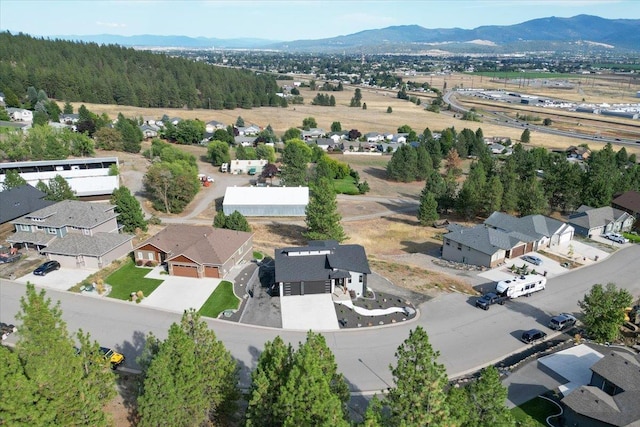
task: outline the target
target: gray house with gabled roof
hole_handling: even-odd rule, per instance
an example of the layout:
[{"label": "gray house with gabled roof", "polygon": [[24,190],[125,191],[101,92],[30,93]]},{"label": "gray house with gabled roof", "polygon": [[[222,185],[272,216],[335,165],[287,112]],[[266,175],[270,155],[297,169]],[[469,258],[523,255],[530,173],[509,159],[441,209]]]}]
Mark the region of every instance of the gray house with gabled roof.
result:
[{"label": "gray house with gabled roof", "polygon": [[58,261],[63,267],[80,268],[103,268],[114,260],[131,253],[133,235],[119,233],[119,227],[116,219],[115,206],[110,204],[65,200],[30,213],[12,221],[17,231],[6,240],[12,247],[33,248],[46,255],[48,259]]},{"label": "gray house with gabled roof", "polygon": [[279,288],[280,296],[333,293],[336,287],[344,290],[353,291],[357,297],[365,294],[367,282],[367,275],[371,273],[364,248],[360,245],[340,245],[337,241],[326,240],[324,241],[310,241],[307,247],[298,247],[280,248],[275,250],[275,280]]},{"label": "gray house with gabled roof", "polygon": [[472,227],[465,227],[455,224],[448,226],[449,233],[443,235],[442,259],[462,263],[490,267],[494,267],[502,263],[508,258],[514,258],[529,252],[551,246],[569,244],[573,237],[574,231],[572,227],[560,221],[540,215],[532,215],[520,218],[499,212],[494,212],[483,224]]},{"label": "gray house with gabled roof", "polygon": [[590,368],[592,373],[590,383],[574,390],[561,400],[565,407],[564,416],[564,425],[571,426],[578,425],[582,427],[607,427],[611,426],[630,427],[640,427],[640,360],[638,356],[621,351],[611,350]]},{"label": "gray house with gabled roof", "polygon": [[577,233],[588,237],[600,235],[611,232],[629,231],[632,227],[635,221],[633,215],[627,212],[608,206],[597,208],[583,205],[578,208],[576,213],[569,216],[568,223],[574,227]]}]

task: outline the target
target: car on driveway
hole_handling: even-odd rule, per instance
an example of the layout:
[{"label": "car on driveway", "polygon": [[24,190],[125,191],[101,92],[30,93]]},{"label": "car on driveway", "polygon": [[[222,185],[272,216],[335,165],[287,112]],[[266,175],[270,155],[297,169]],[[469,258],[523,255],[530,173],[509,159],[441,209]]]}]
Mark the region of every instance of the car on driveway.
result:
[{"label": "car on driveway", "polygon": [[35,275],[44,276],[49,273],[53,271],[61,269],[60,268],[60,263],[57,261],[51,260],[53,261],[48,261],[42,264],[33,271],[34,276]]},{"label": "car on driveway", "polygon": [[546,338],[547,334],[544,332],[540,330],[536,329],[530,329],[532,330],[525,331],[522,335],[521,339],[524,343],[531,344],[535,343],[537,341],[542,341]]},{"label": "car on driveway", "polygon": [[548,327],[551,329],[560,331],[566,328],[569,328],[575,325],[577,320],[573,315],[566,313],[562,313],[558,315],[551,318]]},{"label": "car on driveway", "polygon": [[531,255],[524,255],[523,257],[522,255],[522,260],[538,266],[542,264],[542,259],[539,258],[539,257]]},{"label": "car on driveway", "polygon": [[614,242],[622,244],[627,243],[630,241],[620,234],[616,233],[607,233],[603,235],[605,236],[604,237]]}]

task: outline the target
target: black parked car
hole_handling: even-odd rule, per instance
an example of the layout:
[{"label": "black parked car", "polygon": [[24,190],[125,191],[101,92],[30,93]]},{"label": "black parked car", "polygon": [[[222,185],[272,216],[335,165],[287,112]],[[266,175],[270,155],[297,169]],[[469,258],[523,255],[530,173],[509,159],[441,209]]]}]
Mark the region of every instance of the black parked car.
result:
[{"label": "black parked car", "polygon": [[47,273],[60,269],[60,262],[56,261],[51,260],[53,261],[48,261],[42,264],[33,271],[33,275],[45,276]]},{"label": "black parked car", "polygon": [[530,329],[532,330],[525,331],[522,335],[521,340],[526,343],[533,343],[536,341],[542,341],[546,338],[547,334],[544,332],[540,330],[536,329]]}]

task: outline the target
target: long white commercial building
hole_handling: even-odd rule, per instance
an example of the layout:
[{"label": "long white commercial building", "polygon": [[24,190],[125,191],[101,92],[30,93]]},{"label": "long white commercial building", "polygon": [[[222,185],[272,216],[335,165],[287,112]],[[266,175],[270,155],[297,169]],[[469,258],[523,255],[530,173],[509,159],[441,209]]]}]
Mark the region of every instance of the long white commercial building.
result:
[{"label": "long white commercial building", "polygon": [[251,217],[262,216],[306,216],[305,210],[309,202],[309,187],[227,187],[223,202],[223,211],[225,215],[229,215],[236,211],[240,212],[242,215]]}]

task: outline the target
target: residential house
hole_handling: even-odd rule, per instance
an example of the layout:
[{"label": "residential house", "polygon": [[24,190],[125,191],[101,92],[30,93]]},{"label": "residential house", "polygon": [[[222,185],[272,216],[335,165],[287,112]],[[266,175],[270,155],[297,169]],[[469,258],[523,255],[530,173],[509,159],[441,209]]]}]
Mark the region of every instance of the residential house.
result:
[{"label": "residential house", "polygon": [[635,218],[627,212],[608,206],[597,208],[593,208],[582,204],[577,210],[575,214],[570,215],[567,222],[573,226],[578,234],[589,237],[596,236],[611,232],[629,231],[635,222]]},{"label": "residential house", "polygon": [[140,126],[139,127],[145,139],[156,138],[160,129],[160,128],[154,125],[144,124]]},{"label": "residential house", "polygon": [[332,132],[327,135],[327,137],[331,139],[336,143],[338,143],[348,139],[348,132],[344,131],[342,132]]},{"label": "residential house", "polygon": [[51,205],[56,202],[43,199],[47,195],[31,185],[27,184],[0,192],[2,208],[0,210],[0,232],[4,232],[14,230],[14,225],[9,222],[30,213]]},{"label": "residential house", "polygon": [[323,129],[319,128],[311,128],[308,130],[302,130],[301,135],[302,140],[307,141],[323,137],[326,133]]},{"label": "residential house", "polygon": [[362,296],[367,290],[367,276],[371,273],[364,248],[360,245],[340,245],[337,241],[326,240],[324,241],[310,241],[307,247],[299,247],[279,248],[275,250],[275,281],[279,287],[279,296],[332,293],[338,290],[353,292],[356,296]]},{"label": "residential house", "polygon": [[8,107],[10,108],[6,108],[7,113],[13,121],[28,122],[33,122],[33,113],[32,111],[20,108]]},{"label": "residential house", "polygon": [[364,135],[366,142],[381,142],[385,141],[385,136],[382,134],[378,132],[369,132]]},{"label": "residential house", "polygon": [[70,125],[74,125],[78,123],[79,119],[79,114],[61,114],[59,117],[59,122],[63,124]]},{"label": "residential house", "polygon": [[341,151],[344,149],[344,144],[340,141],[337,142],[330,138],[319,138],[314,141],[308,141],[308,145],[316,145],[325,151],[332,151],[336,150]]},{"label": "residential house", "polygon": [[561,401],[564,406],[564,425],[569,426],[594,427],[608,427],[612,426],[629,427],[635,427],[640,426],[640,359],[638,355],[633,355],[624,351],[616,351],[612,349],[591,366],[591,379],[588,385],[583,385],[575,389],[566,396]]},{"label": "residential house", "polygon": [[254,146],[256,140],[256,136],[235,136],[234,139],[234,144],[237,145],[241,145],[245,147],[250,147]]},{"label": "residential house", "polygon": [[573,159],[582,160],[587,160],[591,153],[591,151],[589,148],[582,146],[570,146],[565,151],[568,157]]},{"label": "residential house", "polygon": [[229,272],[231,268],[241,262],[252,258],[252,233],[218,228],[202,225],[171,224],[154,236],[138,245],[134,250],[134,256],[137,262],[166,263],[168,274],[176,276],[202,278],[224,278]]},{"label": "residential house", "polygon": [[4,105],[5,103],[5,94],[2,92],[0,92],[0,105]]},{"label": "residential house", "polygon": [[402,144],[406,143],[408,134],[406,133],[399,133],[397,134],[393,134],[390,141],[392,142],[390,143]]},{"label": "residential house", "polygon": [[6,240],[12,247],[33,248],[46,255],[48,259],[58,261],[63,267],[80,268],[103,268],[114,260],[123,257],[131,251],[133,235],[119,233],[115,205],[104,203],[95,203],[70,200],[65,200],[32,212],[12,221],[15,227],[15,233]]},{"label": "residential house", "polygon": [[205,131],[208,133],[213,133],[217,130],[226,130],[226,125],[223,123],[219,122],[215,120],[214,120],[207,122],[205,125]]},{"label": "residential house", "polygon": [[237,131],[237,136],[256,136],[260,131],[261,130],[259,126],[252,124],[253,125],[242,127],[237,127],[233,128]]},{"label": "residential house", "polygon": [[612,202],[612,207],[615,209],[621,210],[633,215],[636,220],[640,219],[640,192],[631,190],[633,191],[628,191],[616,197]]},{"label": "residential house", "polygon": [[472,227],[466,227],[456,224],[448,225],[449,233],[445,234],[443,239],[442,258],[451,261],[489,267],[494,267],[504,262],[509,258],[514,258],[529,252],[549,247],[567,245],[572,240],[574,232],[573,227],[555,219],[539,215],[531,215],[519,218],[499,212],[494,212],[483,224]]}]

